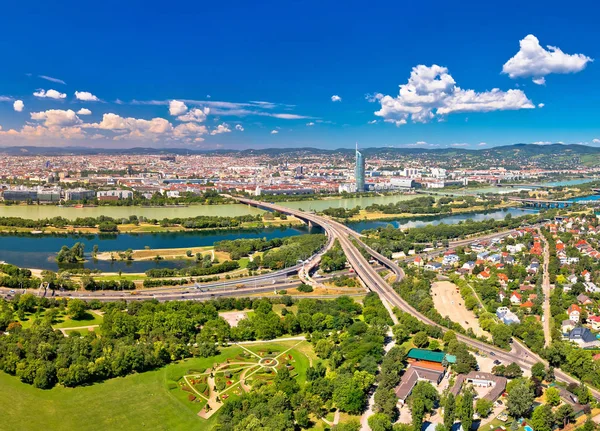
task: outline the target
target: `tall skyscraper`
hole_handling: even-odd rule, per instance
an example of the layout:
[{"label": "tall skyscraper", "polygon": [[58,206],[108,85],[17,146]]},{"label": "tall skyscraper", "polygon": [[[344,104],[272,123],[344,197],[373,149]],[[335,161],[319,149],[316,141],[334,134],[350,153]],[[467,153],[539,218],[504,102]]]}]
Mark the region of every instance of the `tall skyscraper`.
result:
[{"label": "tall skyscraper", "polygon": [[362,153],[358,151],[358,145],[356,142],[356,154],[355,171],[354,171],[356,187],[356,192],[363,192],[365,189],[365,161]]}]

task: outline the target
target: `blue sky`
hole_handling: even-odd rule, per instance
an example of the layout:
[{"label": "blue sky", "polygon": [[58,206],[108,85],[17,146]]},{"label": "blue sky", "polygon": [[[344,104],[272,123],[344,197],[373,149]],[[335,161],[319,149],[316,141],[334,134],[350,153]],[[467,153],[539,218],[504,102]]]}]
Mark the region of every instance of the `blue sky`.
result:
[{"label": "blue sky", "polygon": [[[0,70],[0,145],[85,145],[101,147],[153,146],[160,147],[229,148],[307,146],[330,148],[360,146],[462,146],[478,148],[524,142],[600,143],[597,101],[600,97],[598,59],[599,39],[596,20],[600,7],[595,1],[576,8],[567,3],[505,1],[500,8],[488,2],[373,2],[286,2],[160,2],[106,1],[94,3],[29,1],[4,4],[0,40],[4,63]],[[403,85],[405,93],[399,96],[399,85]]]}]

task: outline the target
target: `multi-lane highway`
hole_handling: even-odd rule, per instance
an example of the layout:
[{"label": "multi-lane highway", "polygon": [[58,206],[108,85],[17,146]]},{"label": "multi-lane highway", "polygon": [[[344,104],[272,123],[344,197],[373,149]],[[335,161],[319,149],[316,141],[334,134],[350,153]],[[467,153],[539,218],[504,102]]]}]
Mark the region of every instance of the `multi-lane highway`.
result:
[{"label": "multi-lane highway", "polygon": [[[331,238],[337,239],[342,247],[351,266],[367,288],[379,294],[383,301],[387,301],[392,306],[411,314],[427,324],[438,326],[444,331],[448,329],[436,323],[419,312],[404,300],[379,275],[349,239],[350,236],[375,259],[395,273],[401,279],[405,274],[398,265],[375,251],[362,242],[358,234],[343,224],[314,214],[306,213],[277,205],[245,199],[240,199],[241,202],[262,208],[289,214],[313,224],[321,226]],[[513,342],[509,352],[488,344],[457,333],[457,338],[472,348],[476,349],[507,363],[515,363],[525,370],[529,370],[537,362],[547,363],[541,358],[517,340]],[[580,383],[576,379],[556,368],[555,375],[557,379],[569,383]],[[596,399],[600,399],[600,391],[590,390]]]}]

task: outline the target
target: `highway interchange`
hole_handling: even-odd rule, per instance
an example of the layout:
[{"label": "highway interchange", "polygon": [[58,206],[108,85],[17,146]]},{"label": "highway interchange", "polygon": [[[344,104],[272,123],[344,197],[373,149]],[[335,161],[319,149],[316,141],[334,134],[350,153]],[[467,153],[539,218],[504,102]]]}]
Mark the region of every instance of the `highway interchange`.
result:
[{"label": "highway interchange", "polygon": [[[377,269],[373,267],[357,248],[353,241],[368,252],[374,260],[395,273],[397,281],[404,277],[404,271],[394,262],[369,247],[361,241],[362,235],[343,224],[321,216],[269,203],[255,201],[243,198],[237,198],[241,203],[294,216],[308,223],[319,226],[326,232],[328,239],[326,247],[308,261],[286,269],[267,274],[241,279],[207,283],[190,287],[145,289],[140,293],[106,291],[86,292],[55,292],[55,296],[78,297],[87,300],[113,301],[118,300],[136,301],[156,299],[160,301],[181,300],[207,300],[222,297],[235,297],[270,293],[299,286],[302,281],[311,282],[309,271],[317,265],[323,253],[330,248],[337,238],[346,256],[349,264],[366,288],[378,294],[390,312],[393,320],[398,321],[391,308],[396,306],[399,310],[409,313],[425,323],[439,327],[444,331],[448,330],[420,313],[404,300],[379,274]],[[457,338],[472,348],[506,363],[516,362],[523,370],[529,370],[537,362],[548,363],[517,340],[513,340],[510,352],[461,334],[457,333]],[[559,369],[555,369],[556,379],[569,383],[579,383],[579,381]],[[0,296],[9,297],[16,292],[5,288],[0,288]],[[504,237],[512,231],[491,234],[481,238]],[[475,239],[453,241],[452,246],[466,245]],[[438,250],[422,255],[429,258],[439,254]],[[590,389],[596,399],[600,399],[600,392]],[[300,279],[288,279],[293,274],[298,274]]]}]

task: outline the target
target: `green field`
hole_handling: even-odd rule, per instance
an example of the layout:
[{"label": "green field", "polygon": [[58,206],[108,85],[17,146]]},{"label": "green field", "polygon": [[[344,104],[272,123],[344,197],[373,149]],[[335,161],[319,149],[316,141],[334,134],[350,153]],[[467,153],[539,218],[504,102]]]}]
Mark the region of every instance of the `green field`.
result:
[{"label": "green field", "polygon": [[[64,429],[93,430],[103,429],[112,430],[210,430],[216,424],[217,413],[208,420],[200,419],[196,414],[202,405],[188,402],[188,393],[181,390],[177,383],[186,375],[197,371],[201,372],[244,352],[240,346],[227,347],[217,356],[209,358],[196,358],[169,365],[159,370],[113,379],[86,387],[71,388],[57,387],[50,390],[41,390],[23,383],[17,378],[0,372],[0,387],[4,396],[0,398],[0,410],[2,414],[0,430],[60,430]],[[304,342],[301,349],[289,351],[298,360],[295,364],[299,380],[304,381],[309,359],[304,355],[312,351],[308,343]],[[292,343],[281,343],[271,342],[264,345],[280,351],[288,349]],[[252,351],[259,350],[258,345],[252,345]]]},{"label": "green field", "polygon": [[[88,311],[82,320],[73,320],[64,313],[58,316],[56,323],[52,325],[53,329],[84,327],[86,326],[99,325],[103,322],[103,317],[93,312]],[[26,314],[26,319],[20,321],[22,327],[29,328],[37,318],[43,321],[44,311],[38,315],[29,313]]]}]

